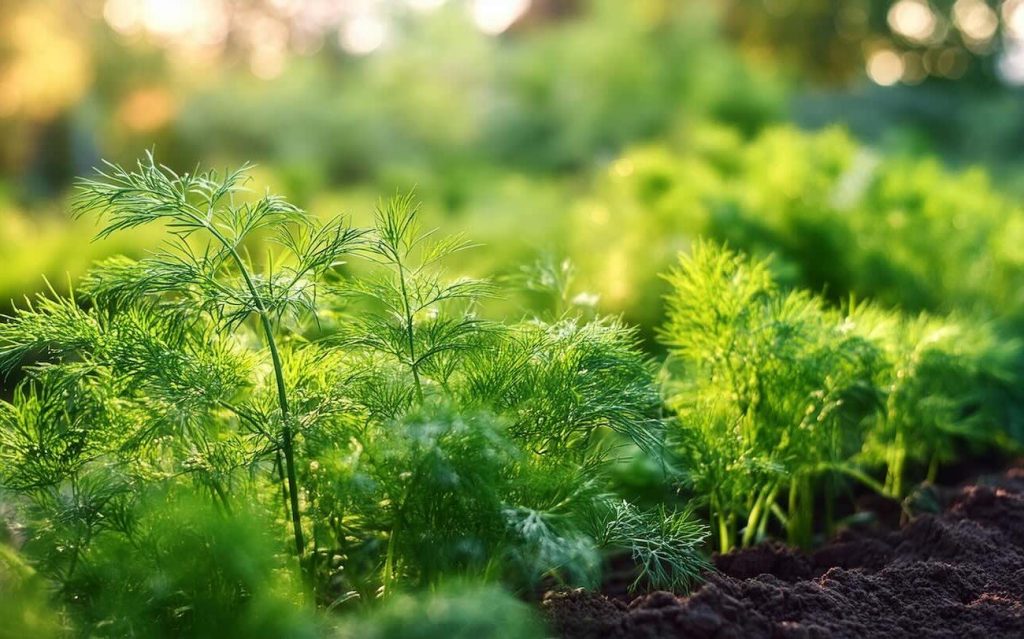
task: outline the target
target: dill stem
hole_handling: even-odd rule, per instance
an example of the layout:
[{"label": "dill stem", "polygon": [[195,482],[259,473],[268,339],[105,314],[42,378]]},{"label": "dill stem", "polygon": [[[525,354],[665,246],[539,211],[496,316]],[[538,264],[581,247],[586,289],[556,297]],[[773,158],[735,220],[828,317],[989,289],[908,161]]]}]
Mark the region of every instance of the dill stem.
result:
[{"label": "dill stem", "polygon": [[305,544],[301,524],[301,517],[298,500],[297,479],[295,466],[293,436],[283,374],[283,367],[269,319],[265,310],[259,313],[271,354],[273,364],[278,395],[278,400],[282,415],[282,447],[284,456],[288,487],[290,509],[297,554],[301,562],[303,556]]},{"label": "dill stem", "polygon": [[284,456],[288,487],[288,495],[291,519],[297,555],[301,569],[305,545],[301,522],[301,516],[298,500],[297,478],[295,466],[293,436],[282,362],[267,309],[253,281],[244,261],[233,244],[212,224],[200,216],[192,216],[198,221],[227,249],[241,276],[251,296],[261,323],[271,355],[282,422],[282,441],[281,446]]},{"label": "dill stem", "polygon": [[772,486],[769,484],[763,487],[759,493],[751,510],[743,534],[741,541],[741,547],[748,547],[755,538],[756,533],[760,527],[759,524],[763,516],[767,514],[767,509],[766,504],[769,498],[773,493],[771,492]]},{"label": "dill stem", "polygon": [[934,484],[936,480],[939,466],[939,455],[937,450],[932,454],[930,459],[926,477],[927,482]]},{"label": "dill stem", "polygon": [[398,268],[400,287],[405,317],[405,330],[409,352],[410,365],[414,380],[418,403],[422,405],[423,401],[423,395],[422,386],[418,371],[418,366],[415,354],[415,344],[412,312],[408,294],[404,267],[400,259],[396,258],[395,262]]},{"label": "dill stem", "polygon": [[717,496],[718,495],[712,494],[711,505],[713,516],[717,521],[719,542],[719,549],[722,554],[729,552],[732,548],[733,542],[724,510]]}]

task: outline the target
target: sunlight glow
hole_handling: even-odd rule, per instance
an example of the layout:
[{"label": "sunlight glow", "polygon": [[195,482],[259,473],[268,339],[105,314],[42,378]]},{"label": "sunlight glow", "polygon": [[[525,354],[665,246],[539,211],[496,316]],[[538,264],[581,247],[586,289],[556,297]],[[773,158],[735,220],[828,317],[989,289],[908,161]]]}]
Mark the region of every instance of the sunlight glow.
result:
[{"label": "sunlight glow", "polygon": [[411,9],[422,12],[427,12],[436,10],[445,4],[446,0],[405,0],[405,2]]},{"label": "sunlight glow", "polygon": [[473,0],[471,8],[473,20],[477,27],[483,32],[490,35],[497,35],[505,31],[510,27],[530,8],[531,0]]},{"label": "sunlight glow", "polygon": [[997,69],[1000,76],[1006,83],[1019,86],[1024,84],[1024,42],[1015,38],[1007,39],[1004,50],[1000,56],[997,65]]},{"label": "sunlight glow", "polygon": [[902,57],[897,53],[889,49],[882,49],[870,54],[867,63],[867,72],[872,81],[882,86],[891,86],[900,81],[904,71],[904,62]]},{"label": "sunlight glow", "polygon": [[170,41],[186,47],[207,47],[221,45],[227,37],[229,22],[225,6],[222,2],[206,0],[107,0],[103,9],[104,18],[111,28],[124,35],[134,35],[143,31],[161,40]]},{"label": "sunlight glow", "polygon": [[1024,37],[1024,0],[1007,0],[1002,6],[1001,10],[1006,29],[1009,34],[1018,38]]},{"label": "sunlight glow", "polygon": [[89,53],[65,26],[56,10],[48,3],[28,3],[24,8],[15,11],[5,29],[0,29],[0,40],[6,59],[0,61],[0,118],[20,114],[31,119],[46,120],[81,98],[88,88],[91,81]]},{"label": "sunlight glow", "polygon": [[958,28],[968,40],[981,43],[989,41],[995,34],[999,25],[998,17],[995,11],[982,0],[957,0],[953,7],[954,22]]},{"label": "sunlight glow", "polygon": [[388,31],[388,23],[379,16],[368,13],[364,13],[355,16],[346,21],[339,30],[338,40],[343,49],[355,55],[366,55],[378,49],[385,41]]},{"label": "sunlight glow", "polygon": [[891,7],[887,15],[888,24],[898,34],[910,40],[918,42],[927,41],[935,32],[937,25],[937,17],[928,3],[923,0],[901,0]]}]

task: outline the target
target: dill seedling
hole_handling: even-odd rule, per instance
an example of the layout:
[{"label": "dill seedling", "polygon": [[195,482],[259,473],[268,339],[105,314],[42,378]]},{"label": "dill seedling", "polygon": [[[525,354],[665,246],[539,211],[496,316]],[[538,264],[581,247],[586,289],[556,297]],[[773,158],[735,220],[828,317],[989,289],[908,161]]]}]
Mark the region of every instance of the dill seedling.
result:
[{"label": "dill seedling", "polygon": [[[1010,436],[1006,429],[1015,380],[1011,367],[1019,355],[1017,342],[1000,338],[988,323],[924,316],[912,318],[868,304],[855,304],[844,310],[827,307],[821,298],[802,291],[783,291],[776,285],[767,260],[756,260],[710,243],[698,242],[667,278],[674,290],[668,298],[668,320],[660,335],[670,350],[669,404],[678,412],[669,440],[697,494],[706,497],[722,551],[763,539],[772,516],[784,527],[791,543],[806,545],[811,541],[817,496],[824,495],[826,533],[831,531],[833,506],[841,478],[852,479],[888,496],[904,496],[908,461],[928,468],[921,478],[933,480],[941,462],[952,459],[959,444],[1009,445]],[[885,482],[876,481],[871,472],[880,467],[885,470]]]},{"label": "dill seedling", "polygon": [[[681,372],[672,385],[671,405],[678,411],[678,423],[671,440],[699,494],[706,495],[723,553],[738,543],[746,546],[763,537],[773,511],[784,525],[792,543],[809,544],[814,516],[815,483],[821,478],[840,472],[870,481],[848,461],[859,450],[863,434],[879,402],[871,378],[880,361],[876,346],[845,329],[840,315],[824,307],[822,300],[802,292],[783,292],[776,287],[765,261],[757,261],[708,243],[697,243],[667,278],[674,289],[668,300],[668,321],[660,334]],[[784,497],[787,505],[784,513],[776,501]]]}]

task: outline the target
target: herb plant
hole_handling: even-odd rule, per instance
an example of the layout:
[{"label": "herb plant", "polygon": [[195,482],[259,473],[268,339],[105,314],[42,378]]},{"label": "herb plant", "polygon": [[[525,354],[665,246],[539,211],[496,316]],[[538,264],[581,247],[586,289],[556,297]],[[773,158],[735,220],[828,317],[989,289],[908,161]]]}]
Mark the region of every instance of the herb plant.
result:
[{"label": "herb plant", "polygon": [[[1014,405],[1016,342],[999,337],[987,323],[926,316],[912,318],[868,304],[851,304],[845,311],[829,307],[820,296],[779,288],[768,263],[707,242],[698,242],[667,278],[673,288],[661,337],[669,349],[669,403],[678,413],[668,441],[694,493],[706,498],[722,552],[763,539],[773,518],[785,529],[790,542],[806,546],[812,540],[814,520],[822,519],[828,533],[834,521],[832,507],[842,486],[852,479],[893,498],[904,496],[910,461],[917,465],[914,476],[934,480],[939,463],[951,460],[959,447],[1010,446],[1008,407]],[[819,518],[814,509],[819,502],[826,508]],[[875,479],[878,470],[884,471],[884,480]]]},{"label": "herb plant", "polygon": [[668,277],[675,290],[668,300],[668,321],[661,335],[685,374],[672,388],[670,403],[680,414],[673,442],[699,494],[707,495],[713,520],[723,552],[740,543],[745,546],[764,536],[766,525],[780,497],[786,501],[785,513],[778,512],[793,543],[810,542],[816,481],[830,473],[859,474],[846,460],[859,449],[860,434],[876,405],[871,378],[878,359],[877,348],[844,328],[838,314],[826,309],[821,300],[802,292],[783,292],[776,287],[765,262],[750,261],[744,256],[708,243],[697,243]]},{"label": "herb plant", "polygon": [[[231,607],[234,596],[271,606],[302,597],[259,587],[259,579],[288,572],[275,557],[262,564],[257,582],[243,565],[185,575],[209,550],[226,553],[233,535],[246,536],[233,521],[257,521],[278,542],[285,525],[308,586],[328,610],[462,575],[532,589],[542,580],[594,583],[606,548],[628,551],[638,564],[638,583],[682,589],[706,566],[699,550],[706,530],[687,510],[645,512],[613,495],[605,474],[625,442],[653,451],[662,445],[663,425],[653,363],[640,351],[634,331],[614,319],[585,320],[568,312],[551,321],[531,319],[509,324],[482,319],[477,310],[497,289],[486,281],[446,276],[443,259],[471,246],[460,238],[437,238],[421,229],[412,198],[399,196],[381,204],[373,229],[355,229],[339,218],[324,222],[272,195],[247,192],[245,172],[179,174],[147,157],[131,171],[112,165],[95,179],[80,182],[74,212],[99,215],[102,236],[151,223],[168,233],[163,248],[142,260],[115,258],[99,264],[66,297],[53,292],[28,301],[0,326],[0,366],[21,376],[11,401],[0,404],[0,483],[26,527],[23,554],[62,591],[64,605],[78,625],[96,632],[147,634],[126,611],[141,606],[165,628],[198,632],[210,620],[196,598]],[[187,539],[166,536],[177,507],[195,491],[205,495],[200,518],[177,527]],[[178,594],[168,598],[139,581],[143,565]],[[148,548],[171,549],[148,562],[136,555]],[[117,556],[138,557],[134,566],[117,566]],[[100,589],[124,600],[88,597]]]}]

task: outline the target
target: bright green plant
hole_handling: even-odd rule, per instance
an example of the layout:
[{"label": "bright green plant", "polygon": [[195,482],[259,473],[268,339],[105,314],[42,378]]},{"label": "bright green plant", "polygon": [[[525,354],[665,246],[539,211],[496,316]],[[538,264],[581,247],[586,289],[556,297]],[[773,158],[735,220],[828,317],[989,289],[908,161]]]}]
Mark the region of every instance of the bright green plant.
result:
[{"label": "bright green plant", "polygon": [[617,500],[605,488],[604,473],[614,449],[623,440],[654,449],[660,442],[659,400],[649,360],[638,351],[634,332],[610,320],[583,321],[568,316],[552,324],[537,320],[508,325],[481,320],[474,312],[481,296],[491,295],[493,287],[476,279],[446,279],[440,260],[469,246],[458,237],[436,241],[419,229],[416,209],[406,197],[382,205],[368,256],[375,268],[340,291],[338,311],[324,318],[326,341],[345,355],[331,367],[346,383],[325,382],[338,389],[352,419],[338,423],[339,431],[311,442],[318,485],[344,487],[314,490],[312,501],[319,522],[338,522],[333,528],[319,528],[318,543],[330,541],[326,552],[355,557],[379,570],[368,582],[346,581],[352,593],[366,594],[377,582],[387,591],[397,583],[432,583],[454,570],[503,576],[515,584],[530,584],[545,576],[592,583],[600,564],[598,551],[604,546],[632,551],[641,569],[641,579],[659,585],[685,587],[703,565],[694,550],[704,535],[687,511],[653,517]]},{"label": "bright green plant", "polygon": [[[1011,446],[1011,433],[1006,427],[1015,405],[1017,343],[998,336],[989,324],[949,318],[911,317],[859,303],[844,311],[828,308],[822,298],[800,291],[785,291],[777,285],[767,260],[757,260],[710,243],[698,242],[667,278],[673,288],[661,337],[669,351],[669,403],[679,414],[668,440],[693,490],[706,498],[722,551],[762,539],[773,516],[784,527],[791,542],[805,545],[812,540],[815,503],[823,503],[825,529],[832,527],[834,498],[842,480],[850,478],[891,497],[903,497],[908,475],[934,480],[939,463],[952,460],[961,447]],[[872,477],[876,468],[885,470],[884,483]],[[922,468],[908,473],[908,461]]]},{"label": "bright green plant", "polygon": [[[170,237],[160,252],[139,261],[111,260],[90,273],[84,291],[92,307],[84,311],[74,298],[43,298],[21,310],[0,330],[0,360],[8,370],[33,353],[45,352],[52,360],[38,368],[19,408],[62,411],[48,395],[65,392],[68,385],[81,392],[82,414],[69,416],[65,432],[26,432],[58,428],[59,421],[24,416],[26,437],[9,448],[34,463],[38,457],[48,464],[53,458],[35,453],[32,446],[49,437],[48,445],[67,447],[72,440],[99,450],[77,450],[61,458],[65,472],[39,479],[50,486],[75,478],[82,465],[116,451],[141,460],[155,452],[154,464],[167,464],[159,449],[178,446],[172,466],[161,469],[167,474],[193,471],[226,501],[224,482],[231,468],[257,465],[275,456],[284,473],[296,554],[301,558],[305,550],[295,466],[295,430],[302,417],[291,412],[279,343],[289,334],[289,321],[315,310],[317,286],[362,235],[339,220],[324,224],[273,195],[244,198],[244,169],[221,175],[212,172],[177,174],[148,157],[132,172],[110,164],[109,172],[79,183],[74,210],[77,216],[97,212],[104,223],[99,237],[150,224],[164,224]],[[266,357],[271,366],[276,403],[271,409],[259,392],[243,397],[256,380],[257,360]],[[245,242],[260,232],[269,233],[284,250],[259,264],[245,252]],[[268,350],[259,354],[239,348],[239,335],[259,336]],[[94,430],[107,426],[106,438]]]},{"label": "bright green plant", "polygon": [[360,615],[342,624],[332,636],[341,639],[530,639],[545,636],[543,625],[529,605],[493,585],[474,585],[470,583],[443,584],[434,592],[418,597],[407,594],[400,594],[384,603],[381,607]]},{"label": "bright green plant", "polygon": [[206,499],[181,488],[138,495],[138,503],[124,516],[119,534],[104,534],[82,549],[80,568],[61,583],[71,616],[81,634],[96,637],[247,637],[311,639],[318,636],[318,621],[302,595],[296,571],[290,569],[268,528],[245,504],[236,504],[229,514]]},{"label": "bright green plant", "polygon": [[18,639],[26,636],[45,638],[58,636],[59,624],[58,618],[49,600],[46,581],[28,564],[9,543],[14,540],[0,538],[0,616],[6,621],[0,629],[0,639]]},{"label": "bright green plant", "polygon": [[[0,486],[9,491],[27,533],[23,550],[44,577],[58,584],[82,627],[135,628],[131,609],[142,607],[166,628],[208,628],[201,597],[230,607],[230,593],[257,596],[245,566],[225,566],[226,574],[202,573],[193,561],[154,556],[152,566],[135,553],[152,546],[190,551],[158,530],[176,510],[154,506],[150,494],[198,490],[210,497],[220,523],[194,522],[201,548],[223,548],[217,530],[230,530],[251,507],[262,521],[285,523],[308,584],[326,607],[435,583],[456,573],[530,588],[543,579],[593,583],[605,548],[631,552],[639,566],[639,582],[682,589],[706,566],[698,550],[706,531],[687,511],[645,513],[611,494],[604,473],[624,441],[654,451],[661,443],[660,403],[650,362],[639,349],[634,332],[615,320],[526,321],[510,325],[480,320],[476,306],[495,289],[484,281],[446,277],[441,260],[469,246],[460,238],[435,238],[419,229],[417,210],[408,197],[381,204],[373,229],[353,229],[339,219],[323,223],[269,193],[260,197],[244,190],[244,172],[177,174],[147,157],[133,172],[116,167],[80,185],[76,213],[99,212],[103,235],[151,223],[167,230],[169,240],[160,251],[140,260],[116,258],[97,265],[71,295],[41,294],[0,325],[0,366],[23,374],[10,403],[0,404]],[[166,575],[174,596],[137,581],[148,568]],[[360,261],[360,277],[348,277],[339,263],[344,255]],[[257,259],[246,248],[266,239],[274,249]],[[74,597],[100,589],[122,599]],[[174,609],[193,611],[176,627]],[[114,555],[133,557],[131,565],[115,566]]]},{"label": "bright green plant", "polygon": [[888,364],[877,372],[876,383],[886,397],[884,411],[866,441],[862,462],[885,467],[884,493],[895,498],[902,498],[907,490],[908,462],[925,469],[924,478],[934,482],[940,464],[954,460],[959,452],[968,447],[983,450],[987,447],[1013,448],[1014,434],[1008,430],[1016,401],[1015,392],[1019,381],[1013,367],[1019,356],[1019,343],[1001,338],[990,323],[956,318],[942,318],[923,315],[907,319],[865,304],[852,309],[850,320],[856,331],[881,346]]},{"label": "bright green plant", "polygon": [[1019,322],[1024,306],[1019,292],[1024,284],[1024,213],[1018,204],[994,187],[983,170],[952,171],[933,159],[885,155],[860,145],[840,128],[807,134],[792,127],[767,128],[748,143],[728,128],[695,128],[682,144],[639,147],[620,155],[596,181],[591,195],[581,200],[573,212],[570,254],[579,263],[581,279],[601,293],[607,309],[619,311],[644,327],[659,322],[657,298],[666,291],[656,275],[671,267],[675,254],[700,236],[722,242],[755,256],[774,255],[773,271],[783,285],[805,287],[839,304],[853,296],[914,312],[926,311],[943,314],[968,309],[999,318],[1002,324]]},{"label": "bright green plant", "polygon": [[[668,299],[668,320],[661,334],[682,374],[672,385],[671,405],[680,413],[671,442],[698,493],[708,496],[711,515],[723,552],[739,543],[745,546],[763,537],[773,509],[785,526],[791,542],[805,544],[810,542],[817,482],[838,473],[862,477],[847,460],[859,450],[862,435],[878,401],[870,379],[879,359],[875,346],[846,330],[838,313],[827,310],[819,299],[802,292],[784,292],[776,287],[765,261],[752,261],[741,255],[708,243],[697,243],[668,277],[675,291]],[[777,506],[780,497],[788,504],[784,514]]]}]

